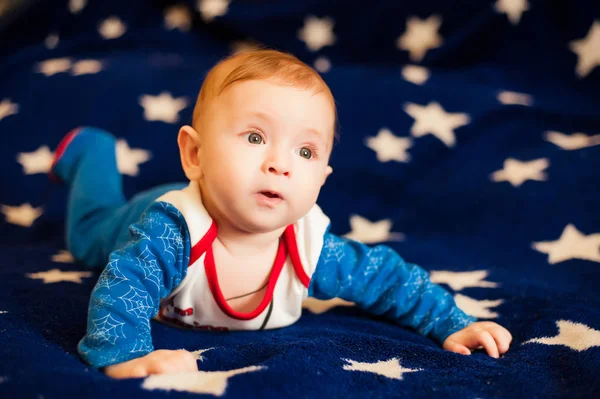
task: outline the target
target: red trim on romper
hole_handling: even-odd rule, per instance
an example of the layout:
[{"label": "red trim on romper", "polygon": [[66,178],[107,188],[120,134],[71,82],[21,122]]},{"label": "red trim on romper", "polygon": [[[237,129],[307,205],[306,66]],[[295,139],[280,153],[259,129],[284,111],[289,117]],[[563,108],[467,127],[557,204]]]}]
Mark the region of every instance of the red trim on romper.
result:
[{"label": "red trim on romper", "polygon": [[61,181],[59,177],[55,175],[52,171],[57,163],[61,158],[69,145],[76,136],[82,129],[79,126],[78,128],[72,129],[61,141],[58,145],[55,153],[53,161],[50,168],[49,177],[52,181],[57,182]]},{"label": "red trim on romper", "polygon": [[298,277],[304,286],[307,288],[309,287],[310,279],[306,273],[299,256],[298,248],[295,234],[295,230],[293,225],[289,225],[285,230],[284,235],[286,239],[287,244],[289,253],[295,270]]},{"label": "red trim on romper", "polygon": [[205,271],[208,283],[212,294],[215,301],[221,310],[227,315],[232,318],[240,320],[250,320],[255,318],[261,314],[272,300],[274,290],[279,276],[284,266],[289,252],[296,274],[304,286],[308,288],[310,280],[305,271],[300,260],[295,234],[294,226],[290,225],[286,227],[284,234],[279,244],[277,254],[270,274],[266,292],[261,302],[256,309],[250,312],[246,313],[235,311],[227,302],[220,288],[212,248],[212,243],[216,238],[218,229],[214,220],[205,236],[198,243],[194,245],[191,251],[189,266],[193,264],[200,258],[203,253],[207,253],[204,260]]},{"label": "red trim on romper", "polygon": [[213,242],[216,238],[218,229],[216,224],[213,220],[212,223],[208,231],[201,240],[192,247],[188,267],[195,263],[211,246]]}]

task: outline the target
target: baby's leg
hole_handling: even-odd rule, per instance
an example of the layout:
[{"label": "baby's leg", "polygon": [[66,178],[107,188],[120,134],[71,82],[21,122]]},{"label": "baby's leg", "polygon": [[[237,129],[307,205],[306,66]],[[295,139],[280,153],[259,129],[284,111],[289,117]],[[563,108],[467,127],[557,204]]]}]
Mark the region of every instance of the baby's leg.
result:
[{"label": "baby's leg", "polygon": [[116,141],[111,134],[100,129],[85,127],[77,130],[66,142],[66,147],[62,152],[60,146],[57,152],[58,159],[50,172],[69,186],[69,197],[67,210],[66,233],[67,247],[76,259],[91,267],[103,267],[106,263],[109,255],[117,245],[122,245],[129,225],[137,220],[148,206],[163,193],[174,188],[170,186],[161,187],[137,196],[129,203],[124,196],[122,188],[122,177],[118,170],[115,151]]}]

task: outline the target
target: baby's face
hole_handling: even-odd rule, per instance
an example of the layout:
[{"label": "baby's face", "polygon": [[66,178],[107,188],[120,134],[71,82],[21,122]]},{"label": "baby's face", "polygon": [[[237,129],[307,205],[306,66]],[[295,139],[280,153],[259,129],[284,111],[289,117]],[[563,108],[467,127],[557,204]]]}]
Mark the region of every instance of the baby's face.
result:
[{"label": "baby's face", "polygon": [[251,80],[233,84],[209,105],[201,126],[197,126],[201,142],[199,154],[203,176],[200,182],[204,196],[210,196],[210,201],[224,220],[247,232],[270,232],[295,222],[306,214],[316,202],[320,189],[331,170],[328,165],[332,143],[334,120],[332,105],[325,94],[296,88],[264,80]]}]

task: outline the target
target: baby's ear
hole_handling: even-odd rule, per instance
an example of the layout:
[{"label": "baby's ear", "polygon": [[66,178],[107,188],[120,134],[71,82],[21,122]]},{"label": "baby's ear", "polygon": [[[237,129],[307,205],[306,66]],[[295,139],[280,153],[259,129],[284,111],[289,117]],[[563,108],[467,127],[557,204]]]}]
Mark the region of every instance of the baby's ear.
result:
[{"label": "baby's ear", "polygon": [[202,176],[202,171],[199,153],[200,151],[200,138],[198,133],[193,127],[186,125],[180,128],[178,136],[178,143],[181,161],[186,177],[191,181],[198,181]]},{"label": "baby's ear", "polygon": [[331,166],[328,165],[326,168],[325,173],[323,180],[322,185],[324,185],[328,176],[332,173],[333,170]]}]

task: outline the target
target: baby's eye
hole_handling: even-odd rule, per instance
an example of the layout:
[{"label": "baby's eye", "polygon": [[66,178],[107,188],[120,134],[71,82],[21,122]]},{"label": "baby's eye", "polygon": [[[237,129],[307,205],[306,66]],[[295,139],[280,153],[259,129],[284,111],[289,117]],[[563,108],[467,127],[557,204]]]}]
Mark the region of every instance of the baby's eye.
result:
[{"label": "baby's eye", "polygon": [[313,155],[311,150],[309,148],[305,147],[304,147],[300,149],[299,154],[300,156],[305,158],[308,159],[312,158]]},{"label": "baby's eye", "polygon": [[260,134],[253,132],[254,133],[250,133],[246,136],[248,137],[248,141],[253,144],[262,144],[263,142],[262,136]]}]

